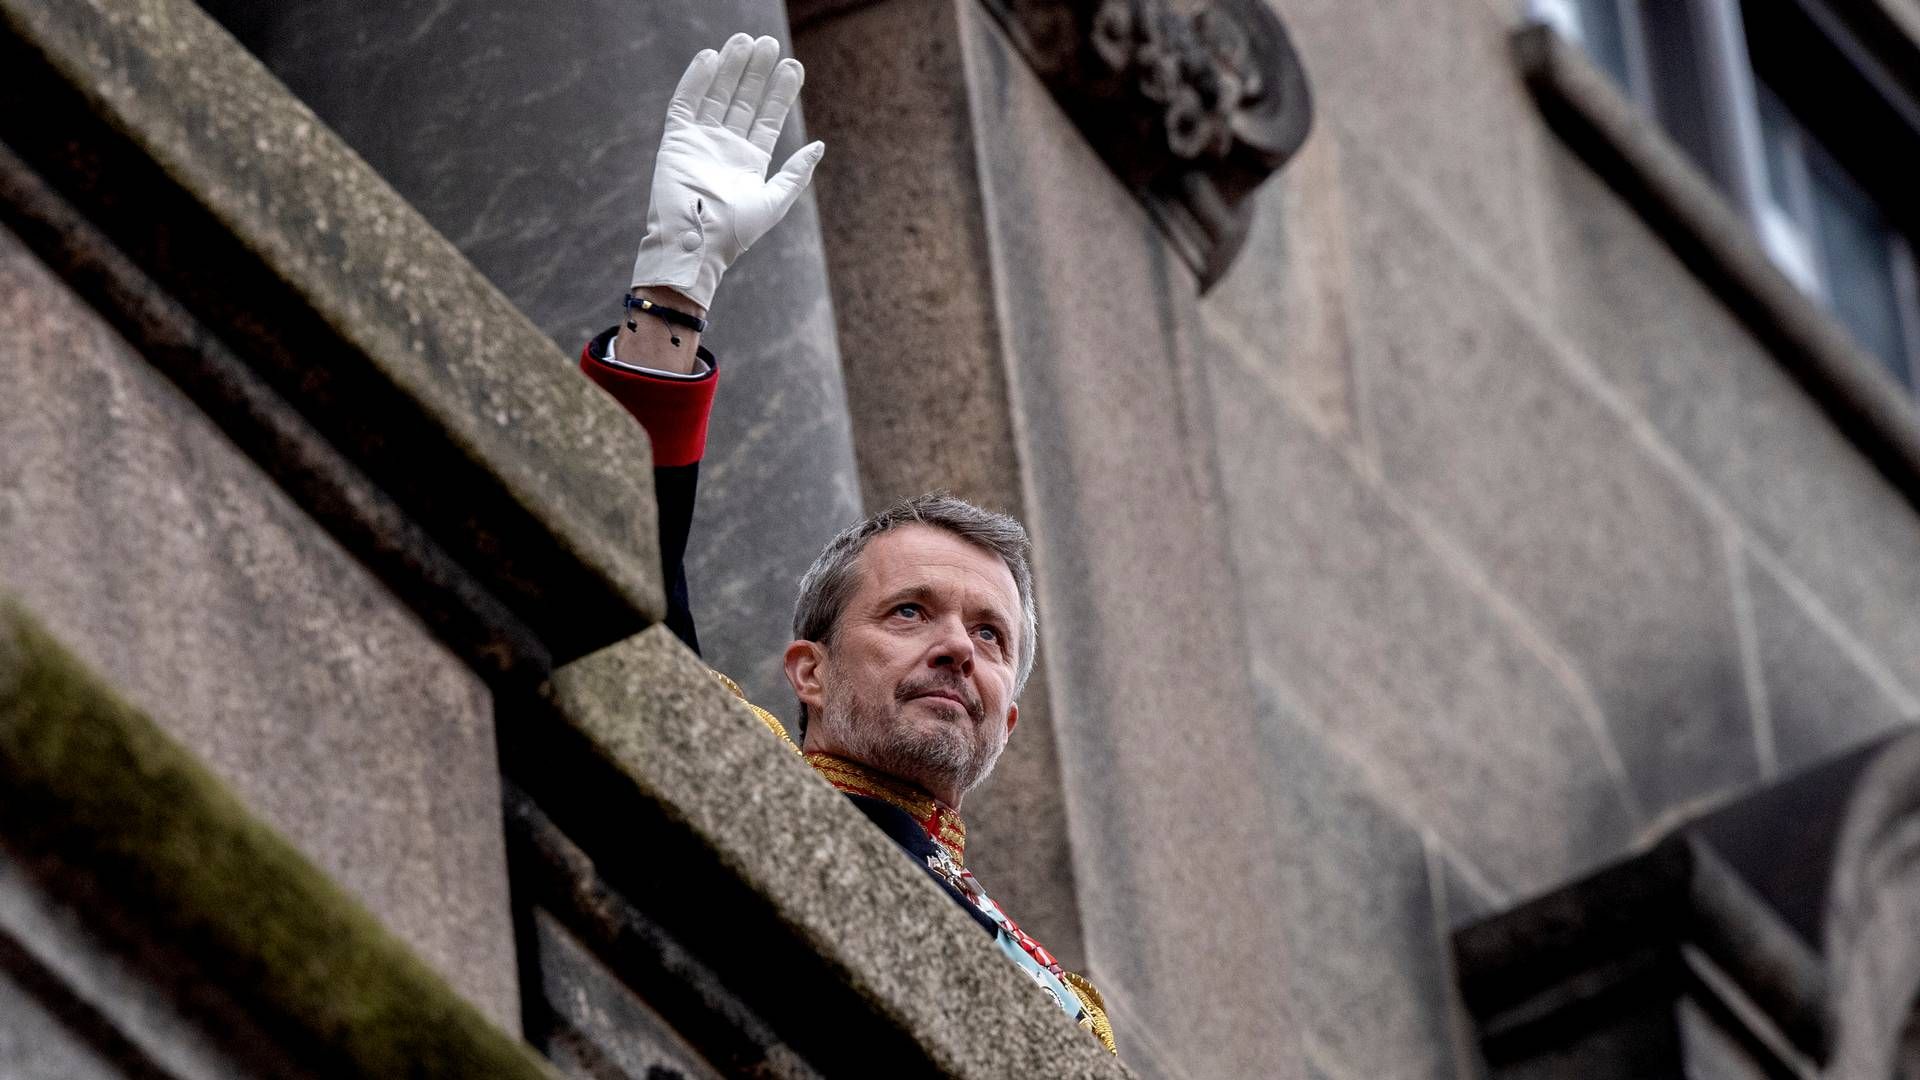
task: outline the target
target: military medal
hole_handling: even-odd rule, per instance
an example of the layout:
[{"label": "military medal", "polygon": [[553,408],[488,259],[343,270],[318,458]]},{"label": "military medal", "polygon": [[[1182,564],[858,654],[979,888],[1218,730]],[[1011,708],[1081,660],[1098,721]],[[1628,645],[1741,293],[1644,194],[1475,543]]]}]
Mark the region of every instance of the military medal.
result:
[{"label": "military medal", "polygon": [[1078,995],[1070,988],[1064,971],[1052,954],[1026,933],[989,898],[972,874],[956,861],[949,852],[943,848],[925,857],[929,869],[963,896],[975,907],[990,918],[999,929],[998,939],[1003,951],[1061,1008],[1080,1026],[1090,1028],[1091,1019]]}]

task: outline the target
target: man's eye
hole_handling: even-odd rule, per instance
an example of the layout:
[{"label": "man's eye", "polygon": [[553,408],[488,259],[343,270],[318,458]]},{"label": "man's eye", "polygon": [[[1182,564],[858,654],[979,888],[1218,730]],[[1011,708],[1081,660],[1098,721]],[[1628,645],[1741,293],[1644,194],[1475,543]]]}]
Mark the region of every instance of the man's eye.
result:
[{"label": "man's eye", "polygon": [[923,613],[920,605],[913,603],[903,603],[893,608],[893,614],[906,618],[917,618]]},{"label": "man's eye", "polygon": [[986,640],[997,644],[1001,642],[1002,636],[998,628],[988,625],[983,625],[978,629],[979,634]]}]

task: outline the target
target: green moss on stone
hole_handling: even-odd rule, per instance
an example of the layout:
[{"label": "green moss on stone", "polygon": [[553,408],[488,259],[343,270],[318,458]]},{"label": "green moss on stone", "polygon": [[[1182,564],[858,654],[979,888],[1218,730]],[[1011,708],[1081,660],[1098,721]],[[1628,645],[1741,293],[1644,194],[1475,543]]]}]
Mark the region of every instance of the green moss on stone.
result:
[{"label": "green moss on stone", "polygon": [[189,951],[214,979],[279,1022],[309,1033],[360,1076],[552,1077],[531,1048],[494,1027],[343,891],[276,833],[252,817],[231,792],[187,752],[103,684],[44,630],[14,599],[0,594],[0,841],[31,861],[78,868],[147,922],[143,929]]}]

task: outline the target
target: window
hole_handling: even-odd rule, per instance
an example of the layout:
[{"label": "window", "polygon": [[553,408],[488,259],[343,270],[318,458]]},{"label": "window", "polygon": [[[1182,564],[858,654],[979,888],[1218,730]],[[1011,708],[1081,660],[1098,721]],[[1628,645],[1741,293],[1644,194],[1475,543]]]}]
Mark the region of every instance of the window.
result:
[{"label": "window", "polygon": [[1590,57],[1632,96],[1644,105],[1649,101],[1645,57],[1641,49],[1644,40],[1638,24],[1638,5],[1624,0],[1536,0],[1534,16],[1551,25],[1565,37],[1580,44]]},{"label": "window", "polygon": [[1876,202],[1818,140],[1811,136],[1764,82],[1758,92],[1768,179],[1766,197],[1760,209],[1762,238],[1775,262],[1808,293],[1821,300],[1888,369],[1911,387],[1915,356],[1911,350],[1912,250],[1905,238],[1887,221]]},{"label": "window", "polygon": [[[1911,391],[1920,372],[1920,282],[1911,238],[1920,234],[1912,193],[1920,190],[1920,89],[1896,73],[1915,70],[1916,45],[1895,25],[1872,23],[1873,5],[1840,0],[1533,0],[1534,15],[1580,47],[1677,142],[1750,223],[1772,260],[1800,289],[1826,307],[1864,349]],[[1865,42],[1902,50],[1890,61]]]}]

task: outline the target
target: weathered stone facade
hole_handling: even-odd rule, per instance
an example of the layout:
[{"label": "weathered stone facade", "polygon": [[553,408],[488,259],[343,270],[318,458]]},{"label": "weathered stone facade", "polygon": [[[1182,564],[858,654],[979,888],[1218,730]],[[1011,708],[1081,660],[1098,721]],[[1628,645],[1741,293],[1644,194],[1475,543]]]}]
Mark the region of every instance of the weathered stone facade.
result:
[{"label": "weathered stone facade", "polygon": [[0,1067],[5,1076],[299,1076],[808,1075],[1121,1076],[1126,1070],[1028,986],[951,904],[665,632],[646,436],[436,230],[199,7],[176,0],[0,7],[0,346],[17,376],[4,400],[0,596]]},{"label": "weathered stone facade", "polygon": [[[651,624],[659,615],[644,439],[570,371],[567,353],[611,318],[645,208],[637,206],[664,99],[689,54],[737,29],[779,35],[809,67],[803,119],[781,143],[828,142],[812,194],[728,277],[712,338],[725,372],[690,567],[709,657],[776,711],[790,587],[819,541],[869,507],[936,486],[1018,513],[1034,531],[1043,645],[1008,758],[968,806],[973,866],[1008,910],[1107,996],[1127,1070],[1149,1077],[1883,1076],[1900,1067],[1920,967],[1901,940],[1920,645],[1920,416],[1863,371],[1843,332],[1780,278],[1694,170],[1575,56],[1526,30],[1523,0],[1268,1],[1312,84],[1312,133],[1263,184],[1234,179],[1243,234],[1182,235],[1163,188],[1121,175],[1047,57],[1084,57],[1088,43],[1048,36],[1103,7],[974,0],[757,0],[554,9],[500,3],[209,5],[265,69],[184,0],[1,4],[0,348],[21,372],[0,405],[0,586],[26,614],[0,640],[0,740],[35,713],[8,680],[57,642],[230,786],[240,804],[349,895],[425,965],[395,984],[458,1013],[439,1062],[529,1041],[567,1075],[1112,1075],[887,848]],[[151,977],[50,968],[34,936],[170,941],[178,926],[93,927],[56,843],[30,849],[0,817],[0,1063],[47,1071],[128,1045],[182,1074],[263,1046],[327,1046],[315,998],[270,994],[245,1044],[147,1033],[115,1001],[171,998]],[[260,979],[238,931],[205,947],[208,984],[242,997]],[[21,766],[3,776],[61,806],[76,796]],[[400,1053],[374,1024],[350,1060]]]}]

